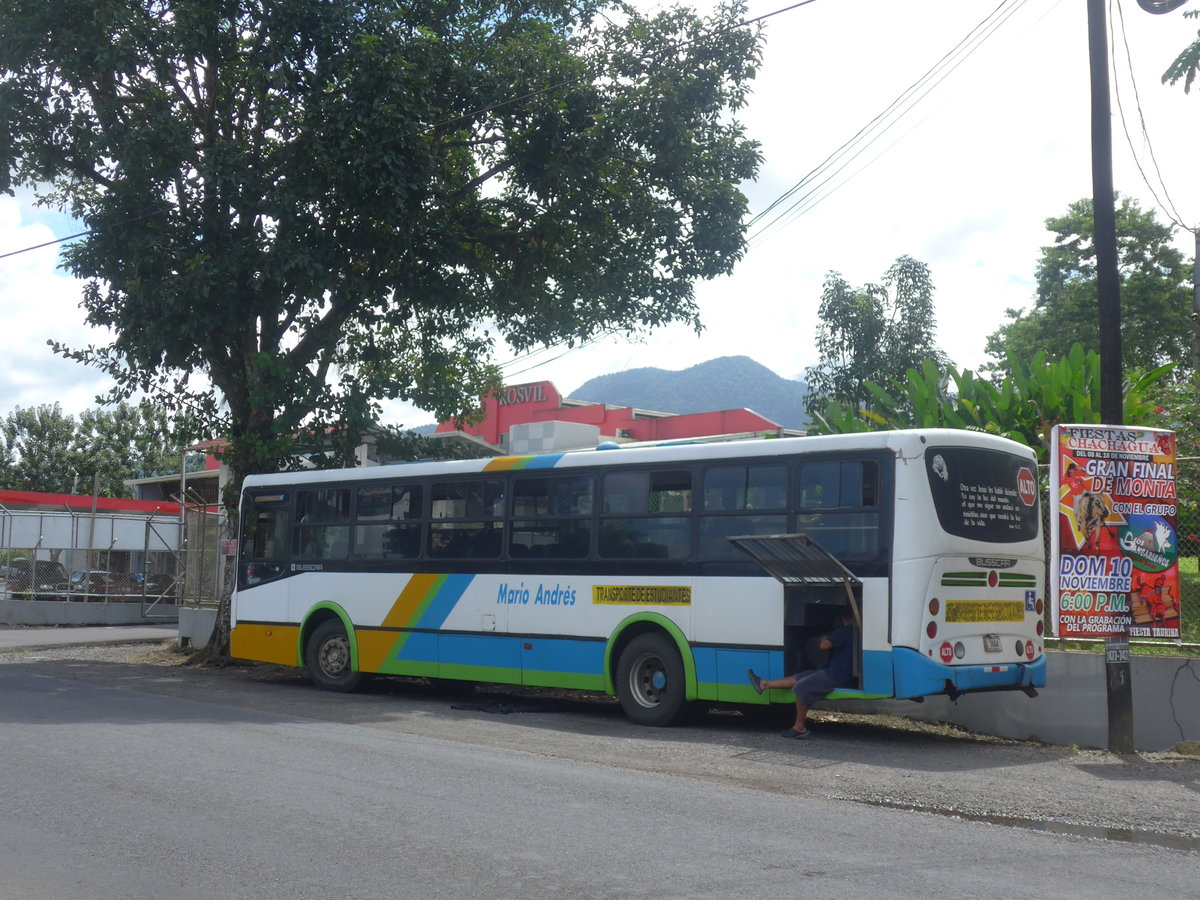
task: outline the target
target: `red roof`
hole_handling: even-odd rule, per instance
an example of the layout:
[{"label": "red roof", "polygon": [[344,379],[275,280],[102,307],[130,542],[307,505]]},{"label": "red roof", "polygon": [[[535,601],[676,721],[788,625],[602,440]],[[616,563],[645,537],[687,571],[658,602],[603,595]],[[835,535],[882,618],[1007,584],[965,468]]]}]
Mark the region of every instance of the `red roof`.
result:
[{"label": "red roof", "polygon": [[457,427],[452,420],[439,424],[435,433],[458,431],[481,438],[492,445],[500,444],[502,434],[508,433],[512,426],[553,420],[596,425],[602,438],[621,436],[634,441],[672,440],[723,434],[776,431],[778,424],[748,409],[738,409],[675,415],[645,411],[593,402],[565,401],[551,382],[544,381],[506,387],[499,394],[483,398],[485,417],[479,424]]},{"label": "red roof", "polygon": [[90,512],[94,507],[97,512],[178,515],[180,507],[178,503],[166,501],[152,501],[88,496],[9,490],[0,490],[0,505],[11,508],[16,507],[50,510],[64,510]]}]

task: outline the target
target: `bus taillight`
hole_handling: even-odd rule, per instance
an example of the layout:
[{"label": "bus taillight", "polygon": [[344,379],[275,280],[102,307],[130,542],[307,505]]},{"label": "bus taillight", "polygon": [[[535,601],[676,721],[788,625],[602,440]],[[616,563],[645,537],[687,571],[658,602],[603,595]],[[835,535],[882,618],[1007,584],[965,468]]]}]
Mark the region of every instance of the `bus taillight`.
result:
[{"label": "bus taillight", "polygon": [[931,639],[935,638],[937,633],[937,622],[931,621],[927,624],[926,633],[927,631],[927,636]]},{"label": "bus taillight", "polygon": [[999,579],[997,571],[991,570],[988,574],[987,582],[989,587],[993,588],[997,587]]},{"label": "bus taillight", "polygon": [[1040,636],[1043,634],[1044,628],[1043,622],[1040,619],[1036,624],[1036,633]]}]

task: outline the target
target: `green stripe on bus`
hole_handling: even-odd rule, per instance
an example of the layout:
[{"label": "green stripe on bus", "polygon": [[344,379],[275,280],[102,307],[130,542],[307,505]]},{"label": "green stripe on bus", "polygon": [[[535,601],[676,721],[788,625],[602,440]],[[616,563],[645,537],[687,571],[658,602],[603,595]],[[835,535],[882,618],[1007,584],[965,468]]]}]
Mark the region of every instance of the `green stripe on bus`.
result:
[{"label": "green stripe on bus", "polygon": [[525,670],[523,674],[523,684],[531,686],[597,691],[604,692],[604,679],[602,674],[596,673],[571,673],[535,670]]},{"label": "green stripe on bus", "polygon": [[442,663],[437,668],[437,677],[467,681],[486,682],[506,684],[522,684],[522,673],[520,669],[503,667],[492,667],[458,664],[448,664]]}]

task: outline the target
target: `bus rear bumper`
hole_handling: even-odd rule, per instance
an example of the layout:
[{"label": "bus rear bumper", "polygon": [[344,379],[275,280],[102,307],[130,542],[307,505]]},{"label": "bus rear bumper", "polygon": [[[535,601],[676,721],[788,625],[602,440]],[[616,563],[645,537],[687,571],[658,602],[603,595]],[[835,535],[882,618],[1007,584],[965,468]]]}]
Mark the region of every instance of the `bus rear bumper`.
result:
[{"label": "bus rear bumper", "polygon": [[1010,690],[1021,690],[1033,696],[1036,688],[1046,685],[1047,661],[1044,655],[1030,662],[989,665],[945,665],[922,656],[915,651],[897,647],[893,654],[895,698],[911,698],[942,694],[955,697],[964,693]]}]

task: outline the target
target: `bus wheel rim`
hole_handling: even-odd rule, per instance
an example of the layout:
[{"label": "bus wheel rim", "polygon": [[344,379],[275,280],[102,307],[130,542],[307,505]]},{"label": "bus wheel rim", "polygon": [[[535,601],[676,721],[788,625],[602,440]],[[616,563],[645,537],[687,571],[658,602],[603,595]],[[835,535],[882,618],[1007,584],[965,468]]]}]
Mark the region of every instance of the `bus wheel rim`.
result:
[{"label": "bus wheel rim", "polygon": [[647,654],[637,659],[630,672],[630,686],[632,695],[639,705],[649,708],[656,707],[663,702],[668,683],[665,663],[657,655]]},{"label": "bus wheel rim", "polygon": [[319,659],[322,670],[328,674],[334,676],[343,674],[349,668],[349,643],[345,637],[334,636],[321,644]]}]

